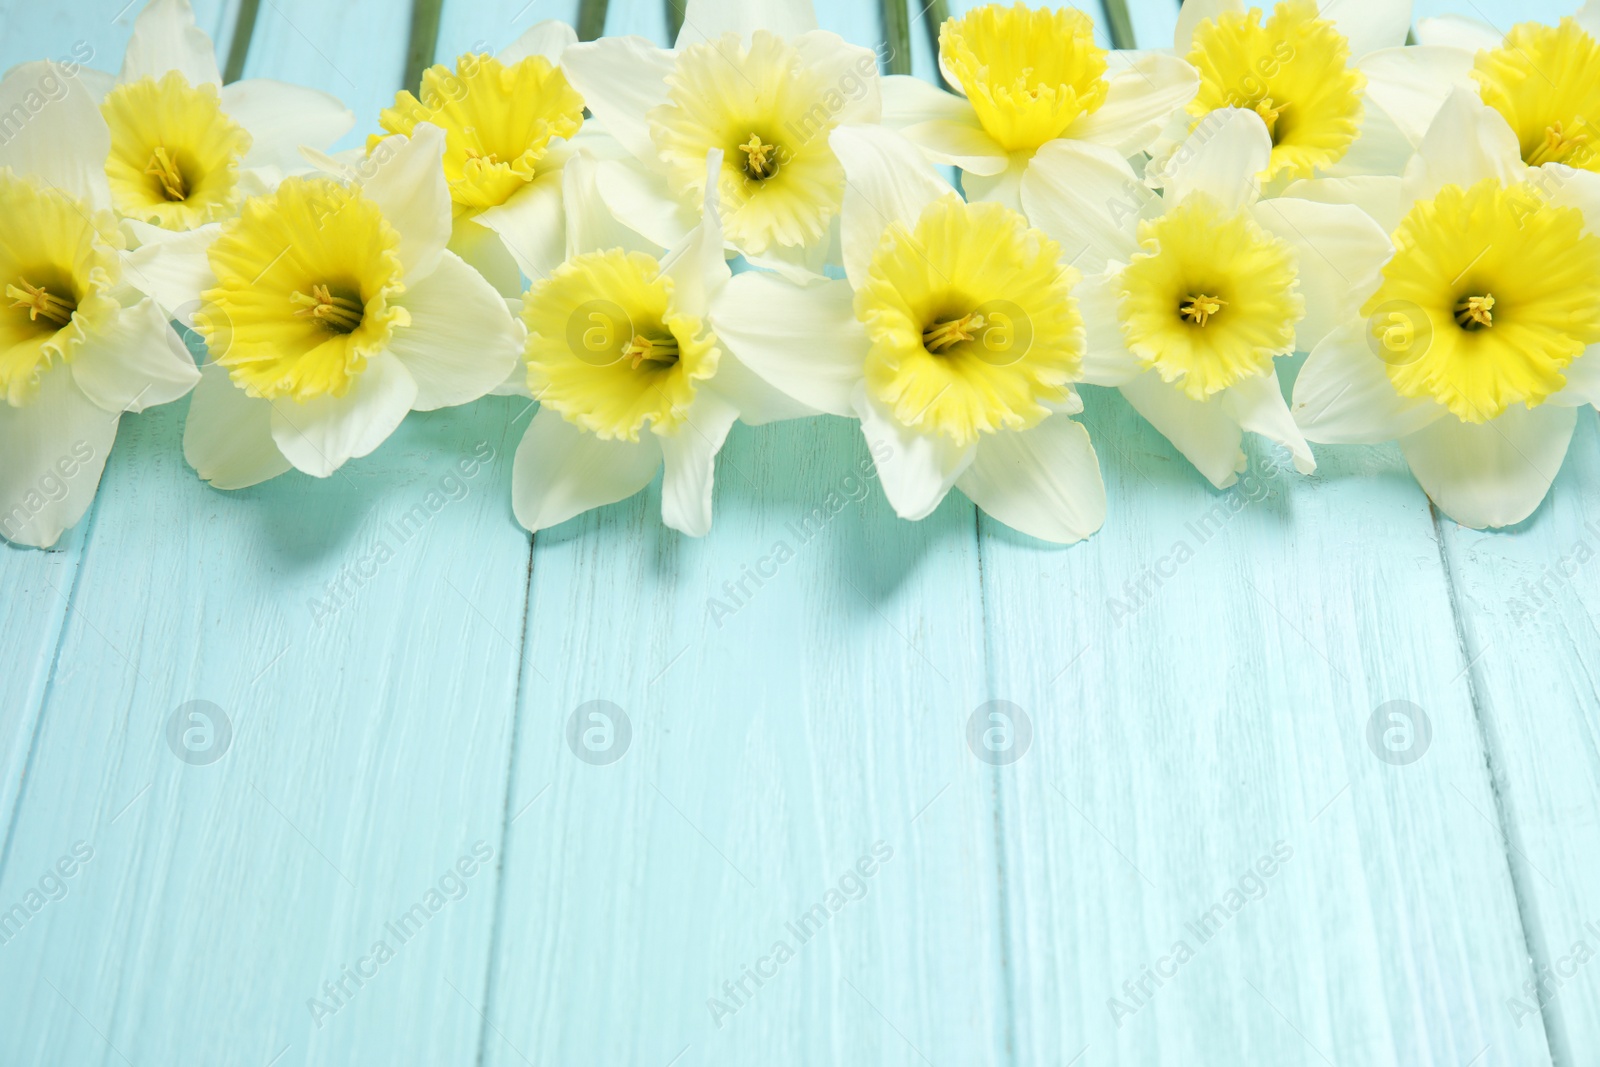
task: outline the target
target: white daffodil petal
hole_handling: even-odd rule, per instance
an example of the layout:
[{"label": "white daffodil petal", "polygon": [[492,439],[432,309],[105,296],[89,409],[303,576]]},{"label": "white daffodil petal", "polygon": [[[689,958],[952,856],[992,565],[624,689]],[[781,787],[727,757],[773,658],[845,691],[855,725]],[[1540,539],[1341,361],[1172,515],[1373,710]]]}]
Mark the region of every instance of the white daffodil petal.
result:
[{"label": "white daffodil petal", "polygon": [[894,128],[902,128],[928,122],[940,121],[966,125],[981,129],[975,110],[965,98],[943,90],[924,80],[908,75],[888,75],[881,78],[881,89],[883,104],[882,124]]},{"label": "white daffodil petal", "polygon": [[1305,315],[1296,326],[1296,349],[1309,352],[1335,327],[1359,314],[1360,306],[1376,289],[1381,279],[1379,272],[1393,251],[1387,233],[1370,217],[1357,207],[1281,197],[1257,202],[1251,214],[1262,227],[1290,244],[1296,250],[1299,290],[1305,301]]},{"label": "white daffodil petal", "polygon": [[675,48],[679,49],[732,32],[747,37],[757,29],[768,30],[781,37],[792,38],[817,29],[817,22],[811,0],[688,0]]},{"label": "white daffodil petal", "polygon": [[1139,180],[1124,158],[1114,149],[1083,142],[1056,140],[1041,148],[1021,180],[1021,202],[1028,221],[1062,245],[1062,258],[1087,274],[1103,271],[1109,261],[1127,262],[1139,249],[1135,234],[1141,211],[1153,203],[1158,207],[1160,198]]},{"label": "white daffodil petal", "polygon": [[577,43],[578,39],[575,29],[567,23],[554,19],[537,22],[495,57],[502,63],[509,66],[532,56],[541,56],[553,64],[558,64],[567,48]]},{"label": "white daffodil petal", "polygon": [[513,194],[503,203],[480,212],[473,221],[497,234],[523,274],[533,281],[544,279],[561,264],[567,251],[567,242],[562,190],[566,168],[541,174]]},{"label": "white daffodil petal", "polygon": [[973,172],[962,173],[961,180],[962,188],[969,202],[991,202],[1000,204],[1020,213],[1024,211],[1021,199],[1021,185],[1034,157],[1032,153],[1018,152],[1009,155],[1006,169],[992,175],[986,175]]},{"label": "white daffodil petal", "polygon": [[858,382],[852,394],[852,404],[875,462],[879,477],[890,504],[901,518],[914,521],[924,518],[937,508],[956,481],[973,462],[977,449],[975,445],[959,446],[940,434],[923,435],[901,426],[869,396],[864,382]]},{"label": "white daffodil petal", "polygon": [[645,115],[653,108],[665,102],[668,90],[665,79],[674,68],[674,55],[639,36],[610,37],[571,46],[564,52],[561,62],[562,71],[606,130],[641,160],[652,161],[657,157]]},{"label": "white daffodil petal", "polygon": [[1251,376],[1224,390],[1222,401],[1244,430],[1266,437],[1290,450],[1296,469],[1303,474],[1312,474],[1317,467],[1309,445],[1290,412],[1282,394],[1276,371],[1270,374]]},{"label": "white daffodil petal", "polygon": [[724,343],[715,378],[715,387],[738,411],[740,420],[749,425],[758,425],[819,414],[816,409],[804,404],[773,386],[745,365]]},{"label": "white daffodil petal", "polygon": [[1175,206],[1193,191],[1213,196],[1228,211],[1238,210],[1254,202],[1260,193],[1257,178],[1268,166],[1272,147],[1271,138],[1261,117],[1253,111],[1233,108],[1215,110],[1206,115],[1182,143],[1158,173],[1146,177],[1163,187],[1165,199]]},{"label": "white daffodil petal", "polygon": [[94,497],[108,455],[115,439],[120,415],[106,412],[85,396],[65,367],[57,366],[42,374],[38,391],[31,403],[19,408],[0,403],[0,482],[0,536],[20,544],[47,549],[83,517]]},{"label": "white daffodil petal", "polygon": [[1579,406],[1588,405],[1600,407],[1600,345],[1591,345],[1576,359],[1563,370],[1566,383],[1563,389],[1549,398],[1551,403],[1569,406]]},{"label": "white daffodil petal", "polygon": [[1085,427],[1070,418],[1060,415],[1047,418],[1030,430],[986,435],[978,445],[976,457],[955,483],[986,514],[1025,534],[1056,543],[1069,544],[1085,539],[1103,526],[1107,508],[1105,489],[1095,452]]},{"label": "white daffodil petal", "polygon": [[723,252],[724,244],[719,213],[717,173],[721,170],[723,154],[720,149],[711,149],[707,157],[707,172],[702,220],[684,241],[666,253],[661,260],[662,273],[673,281],[673,307],[681,312],[700,317],[707,316],[712,298],[727,282],[731,275]]},{"label": "white daffodil petal", "polygon": [[103,333],[88,332],[82,344],[75,351],[69,367],[79,389],[107,412],[138,411],[179,399],[193,388],[200,376],[190,353],[169,324],[167,317],[154,299],[148,298],[120,312],[111,328]]},{"label": "white daffodil petal", "polygon": [[[694,213],[670,192],[660,174],[639,161],[631,158],[626,160],[602,160],[595,164],[593,182],[604,204],[593,217],[608,215],[611,220],[606,226],[613,231],[634,230],[634,237],[618,232],[614,244],[605,247],[636,247],[653,252],[681,242],[698,221]],[[599,247],[587,242],[575,246],[590,250]],[[569,255],[574,246],[569,241]]]},{"label": "white daffodil petal", "polygon": [[1186,0],[1179,8],[1174,37],[1174,50],[1178,56],[1186,56],[1191,49],[1194,30],[1203,21],[1216,18],[1224,13],[1245,11],[1247,5],[1240,0]]},{"label": "white daffodil petal", "polygon": [[701,537],[709,533],[712,523],[714,467],[715,459],[740,412],[713,389],[703,388],[699,392],[684,422],[673,434],[655,434],[663,456],[662,515],[666,525],[689,536]]},{"label": "white daffodil petal", "polygon": [[1324,178],[1295,181],[1284,189],[1282,196],[1334,205],[1348,204],[1358,207],[1374,220],[1385,233],[1394,233],[1409,206],[1404,197],[1403,179],[1395,176],[1358,176],[1344,178]]},{"label": "white daffodil petal", "polygon": [[1144,365],[1127,349],[1118,312],[1120,264],[1114,264],[1104,273],[1085,276],[1073,291],[1085,326],[1086,344],[1079,380],[1086,384],[1102,386],[1120,386],[1145,372]]},{"label": "white daffodil petal", "polygon": [[1400,446],[1415,477],[1439,509],[1461,525],[1477,529],[1510,526],[1527,518],[1544,499],[1562,464],[1576,424],[1576,408],[1546,405],[1531,410],[1520,406],[1509,407],[1500,417],[1481,424],[1464,423],[1452,416],[1439,419],[1420,431],[1400,439]]},{"label": "white daffodil petal", "polygon": [[1418,44],[1423,47],[1441,46],[1463,49],[1474,54],[1481,50],[1491,50],[1502,46],[1504,36],[1491,26],[1477,19],[1461,15],[1447,14],[1441,16],[1416,20],[1416,35]]},{"label": "white daffodil petal", "polygon": [[835,280],[802,287],[767,273],[747,272],[734,277],[712,304],[711,323],[719,339],[745,366],[781,392],[818,412],[849,416],[855,413],[851,394],[862,377],[870,343],[853,310],[853,291],[847,283]]},{"label": "white daffodil petal", "polygon": [[411,408],[424,411],[463,404],[482,397],[500,385],[516,367],[523,341],[502,297],[481,276],[456,255],[447,251],[429,277],[410,287],[395,301],[410,313],[410,326],[396,327],[389,351],[404,364],[417,389]]},{"label": "white daffodil petal", "polygon": [[63,77],[58,66],[50,62],[27,62],[11,68],[0,81],[0,135],[0,165],[59,189],[97,208],[111,208],[110,188],[104,167],[110,150],[110,133],[96,101],[80,79]]},{"label": "white daffodil petal", "polygon": [[251,148],[242,162],[245,167],[275,166],[285,171],[303,169],[306,162],[300,151],[302,145],[324,150],[353,129],[355,114],[336,97],[307,87],[265,79],[252,79],[225,85],[221,92],[224,111],[251,134]]},{"label": "white daffodil petal", "polygon": [[1164,382],[1153,369],[1120,386],[1121,392],[1131,405],[1218,489],[1233,485],[1247,461],[1241,449],[1242,428],[1219,397],[1209,401],[1194,401],[1176,387]]},{"label": "white daffodil petal", "polygon": [[1409,0],[1323,0],[1319,5],[1322,17],[1331,20],[1348,41],[1352,59],[1358,59],[1376,50],[1403,46],[1410,30],[1412,6]]},{"label": "white daffodil petal", "polygon": [[846,180],[841,217],[844,266],[853,285],[859,288],[865,281],[868,265],[885,229],[896,221],[911,230],[927,204],[954,191],[938,177],[916,147],[901,135],[881,127],[841,126],[833,131],[829,140],[845,172]]},{"label": "white daffodil petal", "polygon": [[1294,386],[1292,416],[1310,441],[1333,444],[1374,444],[1416,433],[1446,413],[1446,409],[1432,400],[1403,397],[1394,390],[1385,362],[1376,354],[1378,341],[1369,337],[1365,319],[1355,319],[1336,328],[1312,351],[1299,372]]},{"label": "white daffodil petal", "polygon": [[533,533],[558,524],[590,510],[628,498],[647,486],[663,463],[661,449],[653,433],[642,434],[639,442],[603,439],[578,429],[550,408],[541,408],[535,415],[516,452],[512,476],[513,510],[519,522]]},{"label": "white daffodil petal", "polygon": [[193,393],[185,427],[183,445],[185,459],[202,480],[221,490],[237,490],[258,484],[291,470],[292,465],[279,449],[272,435],[272,404],[269,400],[253,398],[234,384],[226,370],[217,364],[206,364]]},{"label": "white daffodil petal", "polygon": [[1384,49],[1364,56],[1356,66],[1367,79],[1366,98],[1368,105],[1380,108],[1393,120],[1413,147],[1421,144],[1429,125],[1452,90],[1459,86],[1472,87],[1473,53],[1459,48],[1406,46]]},{"label": "white daffodil petal", "polygon": [[211,84],[220,86],[221,78],[212,41],[196,24],[189,0],[151,0],[138,17],[124,55],[119,81],[125,83],[145,77],[159,78],[170,70],[178,70],[192,85]]},{"label": "white daffodil petal", "polygon": [[1600,0],[1587,0],[1573,15],[1576,22],[1592,37],[1600,38]]},{"label": "white daffodil petal", "polygon": [[401,360],[387,351],[369,358],[366,367],[343,397],[321,396],[302,403],[285,397],[272,400],[271,434],[278,447],[296,468],[315,477],[328,477],[349,460],[369,455],[395,431],[416,402],[419,388]]},{"label": "white daffodil petal", "polygon": [[1475,91],[1464,87],[1457,87],[1452,90],[1427,130],[1420,148],[1403,175],[1406,202],[1434,197],[1445,184],[1457,184],[1467,188],[1484,178],[1494,178],[1508,184],[1519,183],[1527,169],[1520,157],[1520,146],[1515,134],[1502,116],[1482,103]]},{"label": "white daffodil petal", "polygon": [[807,71],[821,76],[834,90],[821,101],[822,108],[835,124],[859,124],[876,125],[882,121],[884,106],[877,54],[871,49],[848,43],[831,31],[814,30],[793,37],[791,41],[800,63]]},{"label": "white daffodil petal", "polygon": [[498,234],[468,218],[455,219],[447,250],[459,256],[470,266],[481,274],[502,296],[519,298],[523,290],[521,268]]},{"label": "white daffodil petal", "polygon": [[1199,86],[1198,74],[1190,64],[1177,57],[1154,52],[1130,53],[1112,52],[1107,55],[1110,62],[1108,92],[1102,106],[1074,122],[1064,136],[1093,142],[1111,147],[1124,157],[1131,156],[1148,148],[1173,112],[1182,108],[1195,96]]},{"label": "white daffodil petal", "polygon": [[221,223],[212,223],[189,231],[169,231],[124,220],[124,227],[137,228],[142,235],[146,229],[162,234],[125,254],[125,280],[141,292],[156,299],[169,314],[192,327],[192,316],[202,292],[217,284],[207,253],[220,232]]},{"label": "white daffodil petal", "polygon": [[1585,229],[1592,233],[1600,232],[1600,173],[1577,169],[1565,164],[1549,163],[1530,173],[1530,178],[1545,201],[1552,206],[1576,208],[1585,214]]},{"label": "white daffodil petal", "polygon": [[918,146],[931,161],[960,168],[965,172],[984,177],[1001,175],[1010,164],[1009,154],[980,127],[963,123],[934,120],[906,127],[900,131],[906,138]]},{"label": "white daffodil petal", "polygon": [[401,236],[397,252],[405,269],[406,284],[411,284],[432,272],[451,236],[452,202],[441,161],[446,139],[443,129],[430,123],[418,123],[410,137],[393,136],[382,139],[373,150],[374,173],[362,185],[362,193],[380,206],[386,219]]},{"label": "white daffodil petal", "polygon": [[1322,176],[1338,178],[1374,175],[1401,174],[1418,147],[1417,140],[1406,133],[1385,110],[1374,103],[1369,94],[1364,94],[1362,110],[1356,139],[1345,154],[1333,164],[1318,171]]}]

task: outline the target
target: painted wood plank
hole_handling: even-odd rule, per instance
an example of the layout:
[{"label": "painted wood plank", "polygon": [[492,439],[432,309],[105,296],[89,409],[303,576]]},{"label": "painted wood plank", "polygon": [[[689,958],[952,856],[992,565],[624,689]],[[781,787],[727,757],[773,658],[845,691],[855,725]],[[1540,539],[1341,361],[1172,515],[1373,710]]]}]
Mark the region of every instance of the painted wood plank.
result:
[{"label": "painted wood plank", "polygon": [[[1056,552],[983,519],[981,545],[993,696],[1017,702],[1033,720],[1034,749],[998,775],[1018,1062],[1388,1063],[1549,1062],[1542,1031],[1516,1027],[1503,1008],[1503,991],[1529,977],[1527,952],[1450,608],[1450,592],[1425,500],[1392,449],[1322,450],[1320,475],[1303,481],[1266,449],[1254,450],[1249,480],[1217,494],[1111,390],[1086,390],[1087,424],[1099,450],[1112,504],[1104,532],[1085,546]],[[1391,700],[1420,701],[1433,725],[1431,748],[1407,767],[1382,762],[1365,739],[1374,710]],[[1156,47],[1172,32],[1140,19]]]},{"label": "painted wood plank", "polygon": [[[1593,487],[1600,476],[1600,442],[1593,410],[1583,410],[1565,463],[1545,503],[1531,518],[1507,533],[1464,530],[1441,514],[1435,516],[1455,590],[1455,602],[1475,700],[1485,736],[1539,985],[1504,989],[1504,1011],[1528,1028],[1545,1027],[1557,1063],[1582,1063],[1600,1044],[1600,973],[1579,961],[1600,950],[1600,904],[1594,860],[1600,841],[1600,753],[1600,642],[1595,638],[1600,602],[1600,516]],[[1504,31],[1525,20],[1554,23],[1576,6],[1564,3],[1481,0],[1465,12]],[[1419,0],[1416,16],[1442,15],[1449,7],[1431,0]]]},{"label": "painted wood plank", "polygon": [[[101,552],[87,554],[24,787],[0,900],[21,900],[79,840],[94,853],[53,901],[0,949],[8,996],[0,1007],[0,1063],[473,1063],[483,1025],[472,1004],[486,972],[526,597],[529,542],[509,515],[509,455],[526,417],[526,403],[503,399],[411,419],[380,451],[322,483],[296,474],[232,495],[205,488],[181,460],[182,405],[132,419],[106,477],[95,525]],[[268,31],[250,52],[250,74],[329,84],[331,68],[394,91],[407,22],[387,3],[333,5],[277,0],[273,16],[305,36]],[[215,702],[231,724],[231,743],[214,764],[182,761],[167,736],[174,712],[193,699]]]},{"label": "painted wood plank", "polygon": [[513,42],[530,27],[542,21],[554,19],[576,26],[578,0],[445,0],[442,13],[436,62],[452,64],[458,56],[470,51],[498,52]]},{"label": "painted wood plank", "polygon": [[[4,870],[15,802],[25,772],[40,709],[52,674],[62,623],[67,615],[81,558],[93,527],[94,504],[80,523],[46,553],[0,541],[0,647],[5,648],[9,668],[0,674],[0,828],[0,873]],[[0,70],[34,59],[71,60],[95,69],[118,71],[136,13],[121,0],[96,0],[72,6],[42,6],[30,0],[5,0],[0,5]],[[226,51],[237,11],[237,0],[200,0],[194,5],[197,20]],[[8,513],[14,502],[0,502],[0,514]]]},{"label": "painted wood plank", "polygon": [[[973,508],[954,498],[923,524],[900,523],[883,501],[857,428],[846,420],[818,419],[734,432],[719,462],[716,529],[700,542],[661,527],[659,488],[536,538],[523,709],[515,766],[505,892],[490,988],[485,1063],[673,1062],[681,1064],[998,1062],[1005,1049],[992,793],[961,738],[966,711],[984,687]],[[612,701],[631,721],[631,745],[617,762],[600,767],[578,759],[566,740],[570,718],[593,701]],[[881,28],[869,5],[819,4],[820,23],[857,43],[876,44]]]}]

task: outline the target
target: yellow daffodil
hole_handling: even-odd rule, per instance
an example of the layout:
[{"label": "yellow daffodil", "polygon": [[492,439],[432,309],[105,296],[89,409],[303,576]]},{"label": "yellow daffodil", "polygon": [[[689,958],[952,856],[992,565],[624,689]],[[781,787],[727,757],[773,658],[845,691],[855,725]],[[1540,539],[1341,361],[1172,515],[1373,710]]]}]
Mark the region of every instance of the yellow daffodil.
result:
[{"label": "yellow daffodil", "polygon": [[765,272],[740,273],[713,307],[711,324],[732,352],[767,381],[811,410],[859,417],[889,502],[903,518],[922,519],[934,510],[954,485],[993,517],[1034,536],[1066,544],[1091,535],[1104,521],[1105,496],[1095,453],[1084,428],[1069,416],[1082,409],[1072,385],[1082,374],[1084,343],[1076,270],[1063,259],[1061,246],[1001,203],[962,203],[907,138],[882,127],[844,126],[830,140],[848,178],[842,213],[842,250],[847,279],[800,286]]},{"label": "yellow daffodil", "polygon": [[1154,197],[1124,161],[1112,154],[1066,144],[1043,151],[1022,187],[1023,201],[1035,222],[1072,249],[1090,275],[1082,287],[1089,350],[1084,381],[1114,387],[1218,488],[1233,484],[1247,462],[1241,446],[1244,430],[1259,433],[1289,449],[1303,474],[1315,470],[1314,460],[1283,399],[1275,367],[1276,358],[1313,347],[1372,290],[1388,246],[1382,230],[1357,208],[1287,198],[1261,199],[1255,177],[1267,166],[1273,146],[1265,124],[1254,110],[1228,109],[1211,113],[1175,154],[1161,175],[1165,195]]},{"label": "yellow daffodil", "polygon": [[884,79],[884,121],[918,144],[933,161],[962,168],[963,187],[971,199],[993,199],[1017,209],[1021,178],[1040,147],[1063,139],[1107,146],[1128,157],[1148,149],[1174,109],[1183,107],[1194,96],[1198,83],[1194,69],[1181,58],[1155,53],[1110,52],[1096,44],[1092,19],[1076,8],[1031,9],[1019,2],[1013,5],[989,4],[946,21],[939,32],[939,61],[946,80],[957,92],[953,95],[907,75]]},{"label": "yellow daffodil", "polygon": [[335,97],[310,89],[264,79],[243,80],[223,87],[211,40],[198,27],[188,0],[151,0],[136,20],[119,76],[106,93],[100,108],[111,130],[111,148],[105,164],[117,213],[142,225],[133,231],[143,241],[162,239],[154,230],[186,232],[234,216],[247,196],[266,191],[282,170],[304,169],[299,145],[325,148],[351,128],[355,116]]},{"label": "yellow daffodil", "polygon": [[443,170],[444,132],[431,124],[418,124],[411,135],[386,143],[364,183],[344,183],[325,176],[287,178],[271,193],[248,200],[215,240],[199,248],[166,249],[165,274],[185,282],[201,304],[194,321],[211,354],[193,398],[184,439],[185,456],[201,477],[220,489],[246,488],[293,468],[326,478],[348,460],[369,454],[395,430],[408,412],[457,405],[479,398],[505,381],[513,367],[521,336],[502,299],[474,269],[444,247],[450,235],[451,201]]},{"label": "yellow daffodil", "polygon": [[[1571,440],[1578,407],[1600,399],[1600,238],[1593,232],[1600,201],[1600,175],[1553,161],[1531,169],[1523,160],[1524,147],[1499,111],[1485,106],[1470,88],[1458,88],[1439,112],[1403,180],[1365,203],[1392,233],[1394,253],[1358,314],[1339,326],[1311,353],[1296,382],[1294,413],[1311,441],[1365,443],[1397,439],[1418,481],[1441,510],[1468,527],[1501,527],[1525,520],[1545,497]],[[1305,191],[1322,193],[1314,181]]]},{"label": "yellow daffodil", "polygon": [[568,165],[564,191],[569,257],[562,265],[532,285],[524,300],[526,394],[542,403],[515,455],[512,502],[519,521],[532,532],[641,491],[663,467],[662,516],[668,526],[695,537],[711,529],[714,460],[736,418],[755,423],[804,412],[755,376],[724,350],[710,323],[709,310],[729,281],[713,177],[723,165],[720,152],[710,151],[705,161],[707,200],[700,222],[676,248],[664,251],[614,219],[599,194],[597,160],[582,153]]},{"label": "yellow daffodil", "polygon": [[22,544],[47,548],[82,517],[94,496],[122,414],[175,400],[191,390],[199,376],[194,363],[155,301],[133,292],[104,165],[112,136],[88,88],[77,78],[63,78],[54,63],[31,63],[12,68],[0,82],[0,115],[27,117],[10,123],[0,145],[0,214],[5,235],[0,250],[0,484],[0,535]]},{"label": "yellow daffodil", "polygon": [[810,0],[690,0],[675,50],[662,50],[637,37],[608,38],[568,48],[561,65],[596,117],[633,158],[605,161],[599,175],[600,189],[618,218],[664,247],[674,245],[698,222],[706,179],[702,164],[708,149],[721,151],[723,162],[716,181],[726,244],[755,262],[800,278],[819,275],[835,238],[843,188],[841,168],[829,144],[829,132],[844,122],[878,122],[882,109],[876,55],[817,28]]},{"label": "yellow daffodil", "polygon": [[[369,138],[369,152],[377,150],[386,136],[409,135],[420,121],[430,123],[446,131],[444,170],[452,198],[454,223],[450,246],[508,296],[521,292],[520,273],[540,279],[561,262],[564,246],[560,198],[561,172],[583,123],[585,102],[559,68],[564,51],[577,40],[572,27],[554,20],[536,24],[500,54],[468,53],[459,57],[454,67],[436,65],[423,72],[418,96],[403,90],[378,119],[386,134]],[[514,242],[506,236],[513,229],[520,235]]]},{"label": "yellow daffodil", "polygon": [[1175,37],[1175,49],[1199,70],[1200,89],[1171,127],[1164,147],[1155,150],[1159,160],[1215,109],[1238,108],[1256,111],[1267,127],[1274,149],[1261,177],[1272,194],[1294,180],[1323,175],[1395,174],[1411,155],[1430,117],[1461,72],[1460,59],[1448,50],[1404,47],[1412,13],[1410,0],[1281,0],[1267,10],[1247,6],[1244,0],[1187,0],[1180,11]]}]

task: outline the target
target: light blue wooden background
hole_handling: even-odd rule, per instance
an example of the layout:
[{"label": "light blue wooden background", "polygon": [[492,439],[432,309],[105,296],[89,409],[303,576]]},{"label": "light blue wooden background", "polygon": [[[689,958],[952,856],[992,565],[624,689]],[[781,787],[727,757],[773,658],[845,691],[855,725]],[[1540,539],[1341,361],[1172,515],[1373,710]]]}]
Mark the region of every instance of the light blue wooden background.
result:
[{"label": "light blue wooden background", "polygon": [[[0,549],[0,910],[25,899],[81,841],[94,855],[0,951],[0,1064],[10,1065],[691,1064],[1583,1064],[1600,1062],[1600,962],[1574,962],[1600,949],[1600,697],[1600,562],[1569,570],[1575,547],[1600,548],[1600,445],[1588,410],[1550,500],[1515,533],[1466,532],[1433,512],[1393,448],[1323,449],[1315,478],[1278,473],[1271,449],[1254,452],[1257,492],[1204,544],[1189,527],[1221,499],[1111,391],[1085,391],[1112,509],[1101,535],[1071,550],[1047,548],[984,518],[956,493],[925,523],[899,522],[874,488],[802,547],[787,528],[839,489],[865,447],[838,418],[735,430],[719,464],[716,530],[697,542],[660,527],[658,488],[530,540],[510,515],[510,458],[530,412],[509,398],[412,418],[382,450],[323,483],[296,474],[236,495],[206,489],[181,460],[182,404],[127,419],[92,512],[53,552]],[[410,11],[403,0],[264,0],[244,73],[307,82],[341,95],[368,125],[402,80]],[[81,40],[114,70],[132,22],[124,0],[0,0],[0,63],[67,54]],[[743,973],[880,840],[894,852],[865,888],[719,1028],[705,1003]],[[537,19],[574,16],[574,0],[446,0],[438,55],[506,44]],[[1024,707],[1036,736],[1018,763],[995,769],[968,751],[967,717],[990,697]],[[632,721],[631,747],[609,767],[581,763],[564,741],[568,715],[595,698],[617,702]],[[216,702],[232,721],[232,746],[208,767],[180,763],[164,739],[168,717],[190,699]],[[1369,750],[1365,728],[1376,706],[1400,698],[1425,708],[1434,736],[1421,760],[1392,767]],[[404,945],[385,929],[476,847],[495,856]],[[495,457],[408,542],[387,531],[475,447]],[[713,624],[706,602],[784,539],[797,553],[734,617]],[[1293,856],[1203,945],[1188,928],[1277,847]],[[1182,939],[1195,954],[1119,1027],[1106,1005]],[[319,1025],[307,1003],[383,939],[396,953]],[[823,0],[822,23],[863,45],[882,39],[875,3]],[[608,30],[666,39],[660,0],[613,0]],[[1196,553],[1122,620],[1110,608],[1183,539]],[[1167,46],[1177,8],[1146,0],[1133,13],[1140,45]],[[1555,3],[1473,0],[1461,9],[1500,22],[1563,13]],[[232,40],[238,0],[196,0],[218,42]],[[1530,1018],[1509,1002],[1548,967],[1547,1006]],[[351,593],[334,617],[317,619],[310,604],[341,579]],[[921,23],[913,26],[917,73],[933,72]],[[380,540],[395,558],[365,575]]]}]

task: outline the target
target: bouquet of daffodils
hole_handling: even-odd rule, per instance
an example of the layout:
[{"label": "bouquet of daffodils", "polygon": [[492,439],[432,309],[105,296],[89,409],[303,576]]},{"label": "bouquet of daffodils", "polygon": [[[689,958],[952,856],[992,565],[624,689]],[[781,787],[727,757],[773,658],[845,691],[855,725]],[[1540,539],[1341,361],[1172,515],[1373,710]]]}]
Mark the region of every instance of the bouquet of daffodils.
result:
[{"label": "bouquet of daffodils", "polygon": [[[1230,487],[1244,468],[1243,434],[1263,435],[1309,476],[1317,445],[1396,443],[1437,508],[1472,528],[1523,521],[1547,495],[1583,407],[1600,403],[1600,131],[1584,116],[1599,113],[1600,0],[1553,26],[1525,23],[1503,36],[1463,17],[1412,22],[1407,0],[1281,0],[1269,12],[1232,0],[1186,0],[1170,52],[1103,51],[1082,11],[984,5],[942,24],[937,57],[945,85],[880,74],[877,54],[818,28],[808,0],[691,0],[672,49],[627,36],[580,43],[570,26],[546,21],[503,48],[430,68],[376,117],[364,146],[333,152],[357,117],[325,93],[266,80],[222,84],[213,48],[184,0],[148,0],[115,77],[70,63],[24,63],[0,79],[0,455],[0,532],[18,543],[48,547],[87,512],[122,415],[191,395],[182,451],[201,480],[235,491],[296,470],[321,478],[380,447],[408,415],[511,393],[539,403],[515,456],[512,508],[531,532],[640,492],[662,471],[662,521],[691,536],[710,531],[716,456],[733,426],[828,413],[858,420],[888,503],[906,520],[927,517],[954,487],[999,521],[1043,540],[1070,544],[1099,530],[1107,509],[1098,458],[1078,413],[1114,388],[1216,488]],[[1307,352],[1291,388],[1276,362]],[[199,366],[179,328],[204,342]]]}]

